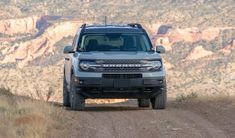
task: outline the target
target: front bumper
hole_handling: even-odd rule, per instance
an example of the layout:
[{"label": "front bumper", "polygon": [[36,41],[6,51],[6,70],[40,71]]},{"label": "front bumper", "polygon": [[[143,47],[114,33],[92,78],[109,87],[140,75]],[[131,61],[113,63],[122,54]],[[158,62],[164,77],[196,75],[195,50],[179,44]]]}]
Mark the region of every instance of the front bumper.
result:
[{"label": "front bumper", "polygon": [[130,78],[126,79],[118,78],[93,78],[77,77],[76,80],[76,84],[77,88],[82,95],[87,98],[151,98],[162,92],[164,88],[165,82],[165,78],[163,77],[139,78]]},{"label": "front bumper", "polygon": [[128,78],[130,79],[122,78],[80,78],[80,77],[76,79],[77,87],[82,88],[89,88],[93,87],[100,88],[125,88],[136,87],[140,88],[147,87],[160,87],[164,85],[164,77],[148,78]]}]

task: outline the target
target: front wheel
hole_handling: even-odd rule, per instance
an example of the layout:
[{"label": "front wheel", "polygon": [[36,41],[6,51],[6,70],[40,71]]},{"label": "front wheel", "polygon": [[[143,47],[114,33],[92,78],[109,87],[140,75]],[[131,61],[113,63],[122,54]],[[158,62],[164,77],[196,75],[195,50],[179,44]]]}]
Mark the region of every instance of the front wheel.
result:
[{"label": "front wheel", "polygon": [[65,77],[64,75],[63,84],[63,106],[68,107],[70,107],[70,103],[69,92],[67,86],[66,79],[65,81]]},{"label": "front wheel", "polygon": [[164,82],[164,86],[162,90],[160,91],[162,92],[153,98],[151,98],[151,102],[153,110],[154,109],[165,109],[166,108],[167,94],[166,82]]},{"label": "front wheel", "polygon": [[76,89],[75,76],[73,75],[71,76],[70,89],[70,101],[71,109],[74,110],[84,110],[85,106],[85,98],[78,92],[80,91]]}]

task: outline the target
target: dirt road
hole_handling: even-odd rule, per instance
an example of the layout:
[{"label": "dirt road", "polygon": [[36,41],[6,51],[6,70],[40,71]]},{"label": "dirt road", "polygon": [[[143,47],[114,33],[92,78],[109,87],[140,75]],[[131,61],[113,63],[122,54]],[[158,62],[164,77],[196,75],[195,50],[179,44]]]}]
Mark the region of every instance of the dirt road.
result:
[{"label": "dirt road", "polygon": [[113,138],[111,137],[120,138],[155,138],[160,137],[167,138],[171,137],[196,138],[202,137],[209,138],[214,138],[235,137],[234,128],[235,124],[234,120],[223,120],[225,121],[232,122],[227,130],[222,127],[212,120],[208,119],[204,116],[189,109],[183,109],[179,108],[172,103],[168,103],[168,108],[165,110],[154,110],[150,109],[138,108],[135,100],[132,100],[125,103],[122,103],[110,105],[88,105],[87,110],[82,112],[70,111],[66,111],[66,116],[70,121],[67,122],[65,127],[67,127],[66,132],[63,131],[56,134],[61,137],[69,137],[76,138],[74,137],[84,138],[82,137],[91,138],[95,137],[100,138]]}]

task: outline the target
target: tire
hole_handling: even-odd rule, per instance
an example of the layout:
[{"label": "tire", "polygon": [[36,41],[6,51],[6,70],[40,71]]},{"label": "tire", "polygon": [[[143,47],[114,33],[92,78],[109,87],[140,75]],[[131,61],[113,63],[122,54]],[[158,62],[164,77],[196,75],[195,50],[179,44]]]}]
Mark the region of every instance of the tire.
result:
[{"label": "tire", "polygon": [[67,86],[67,84],[65,78],[65,74],[64,76],[63,83],[63,106],[68,107],[70,107],[70,103],[69,92]]},{"label": "tire", "polygon": [[138,99],[138,107],[150,107],[150,100],[148,99]]},{"label": "tire", "polygon": [[151,100],[152,108],[155,109],[165,109],[166,108],[167,94],[166,82],[164,82],[164,86],[162,92],[156,96],[157,97],[151,98]]},{"label": "tire", "polygon": [[84,110],[85,106],[85,98],[80,94],[78,90],[76,90],[75,77],[74,75],[71,76],[70,89],[70,105],[72,110],[76,110],[79,111]]}]

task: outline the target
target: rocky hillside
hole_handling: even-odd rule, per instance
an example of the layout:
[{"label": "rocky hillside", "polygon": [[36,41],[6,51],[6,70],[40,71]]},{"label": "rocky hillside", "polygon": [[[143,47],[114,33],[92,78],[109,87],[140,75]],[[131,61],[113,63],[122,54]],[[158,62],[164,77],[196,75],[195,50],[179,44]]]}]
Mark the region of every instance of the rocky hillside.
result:
[{"label": "rocky hillside", "polygon": [[213,94],[218,94],[223,93],[230,94],[234,94],[235,82],[235,23],[234,10],[235,2],[232,0],[223,0],[211,1],[207,0],[193,1],[181,1],[169,0],[156,2],[152,0],[124,0],[122,4],[115,3],[115,1],[99,1],[93,0],[73,1],[69,2],[65,1],[51,1],[47,0],[39,1],[27,0],[20,2],[13,0],[5,0],[0,2],[0,6],[4,8],[0,14],[0,86],[10,88],[15,94],[24,95],[35,98],[52,101],[61,101],[62,82],[63,56],[62,51],[64,46],[72,43],[72,37],[79,26],[83,23],[100,23],[105,15],[108,16],[109,23],[141,22],[148,31],[152,39],[153,44],[158,45],[160,44],[166,46],[167,54],[163,55],[168,76],[168,87],[170,96],[174,97],[182,93]]},{"label": "rocky hillside", "polygon": [[110,22],[140,22],[153,23],[157,22],[172,23],[176,26],[181,27],[187,27],[198,26],[202,27],[213,26],[230,26],[234,25],[234,0],[187,0],[189,1],[181,0],[122,0],[119,2],[112,0],[107,1],[105,0],[72,0],[68,1],[64,0],[26,0],[22,1],[12,0],[1,0],[0,5],[2,8],[0,16],[4,19],[11,18],[20,17],[18,16],[24,17],[36,15],[59,15],[63,16],[76,17],[77,19],[97,21],[102,21],[105,15],[109,17]]}]

